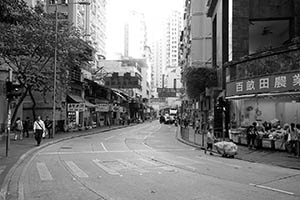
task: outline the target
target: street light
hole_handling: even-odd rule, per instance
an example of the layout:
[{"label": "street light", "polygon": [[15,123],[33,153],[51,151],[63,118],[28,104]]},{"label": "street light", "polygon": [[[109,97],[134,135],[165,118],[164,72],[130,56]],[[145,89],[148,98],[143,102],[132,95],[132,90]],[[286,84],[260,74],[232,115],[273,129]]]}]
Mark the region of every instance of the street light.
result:
[{"label": "street light", "polygon": [[90,5],[90,2],[89,2],[83,1],[85,2],[77,2],[64,4],[60,3],[51,4],[54,6],[55,6],[55,40],[54,57],[54,76],[53,93],[53,115],[52,124],[53,138],[55,135],[55,131],[56,125],[55,121],[56,111],[56,88],[57,70],[57,52],[58,28],[58,6],[61,5],[70,5],[74,4],[85,5],[87,6]]}]

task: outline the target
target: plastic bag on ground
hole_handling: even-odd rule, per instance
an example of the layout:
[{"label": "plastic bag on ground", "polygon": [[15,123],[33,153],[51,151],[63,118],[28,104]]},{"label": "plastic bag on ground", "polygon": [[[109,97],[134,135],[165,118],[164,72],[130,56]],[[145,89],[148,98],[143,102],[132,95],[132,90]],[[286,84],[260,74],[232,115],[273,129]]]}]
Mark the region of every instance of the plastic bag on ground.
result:
[{"label": "plastic bag on ground", "polygon": [[237,149],[238,149],[237,145],[232,142],[222,141],[220,142],[218,142],[214,144],[214,145],[219,153],[223,155],[227,155],[232,156],[237,154]]}]

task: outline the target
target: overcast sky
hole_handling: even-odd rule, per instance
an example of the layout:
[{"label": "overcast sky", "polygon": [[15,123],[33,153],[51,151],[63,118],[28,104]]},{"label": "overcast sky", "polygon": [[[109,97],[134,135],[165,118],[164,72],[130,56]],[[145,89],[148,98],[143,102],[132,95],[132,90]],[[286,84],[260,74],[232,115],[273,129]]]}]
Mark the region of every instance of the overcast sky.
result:
[{"label": "overcast sky", "polygon": [[123,53],[123,41],[124,33],[123,35],[124,28],[124,24],[128,11],[133,10],[139,11],[144,13],[146,18],[146,23],[149,37],[154,36],[155,31],[159,31],[161,22],[164,17],[173,10],[178,10],[183,11],[184,0],[107,0],[107,35],[106,46],[107,58],[109,59],[116,53]]}]

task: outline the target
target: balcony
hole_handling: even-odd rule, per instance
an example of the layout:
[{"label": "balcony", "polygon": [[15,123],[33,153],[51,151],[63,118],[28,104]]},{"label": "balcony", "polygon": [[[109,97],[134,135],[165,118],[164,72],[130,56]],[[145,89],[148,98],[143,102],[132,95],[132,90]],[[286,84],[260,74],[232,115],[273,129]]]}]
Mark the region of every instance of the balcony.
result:
[{"label": "balcony", "polygon": [[284,46],[274,49],[267,50],[257,53],[242,57],[240,60],[236,61],[230,62],[225,65],[226,69],[226,82],[233,82],[235,81],[273,75],[278,74],[282,74],[291,72],[300,71],[300,43],[296,43]]}]

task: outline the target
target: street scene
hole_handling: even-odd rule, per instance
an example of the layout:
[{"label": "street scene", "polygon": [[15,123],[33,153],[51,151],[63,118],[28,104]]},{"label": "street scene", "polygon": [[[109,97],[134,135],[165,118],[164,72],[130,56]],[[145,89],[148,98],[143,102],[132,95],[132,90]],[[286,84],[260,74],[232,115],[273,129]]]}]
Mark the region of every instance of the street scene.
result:
[{"label": "street scene", "polygon": [[0,0],[0,200],[42,200],[82,199],[139,200],[144,199],[179,200],[260,199],[265,200],[300,199],[300,0],[294,0],[115,0]]}]

